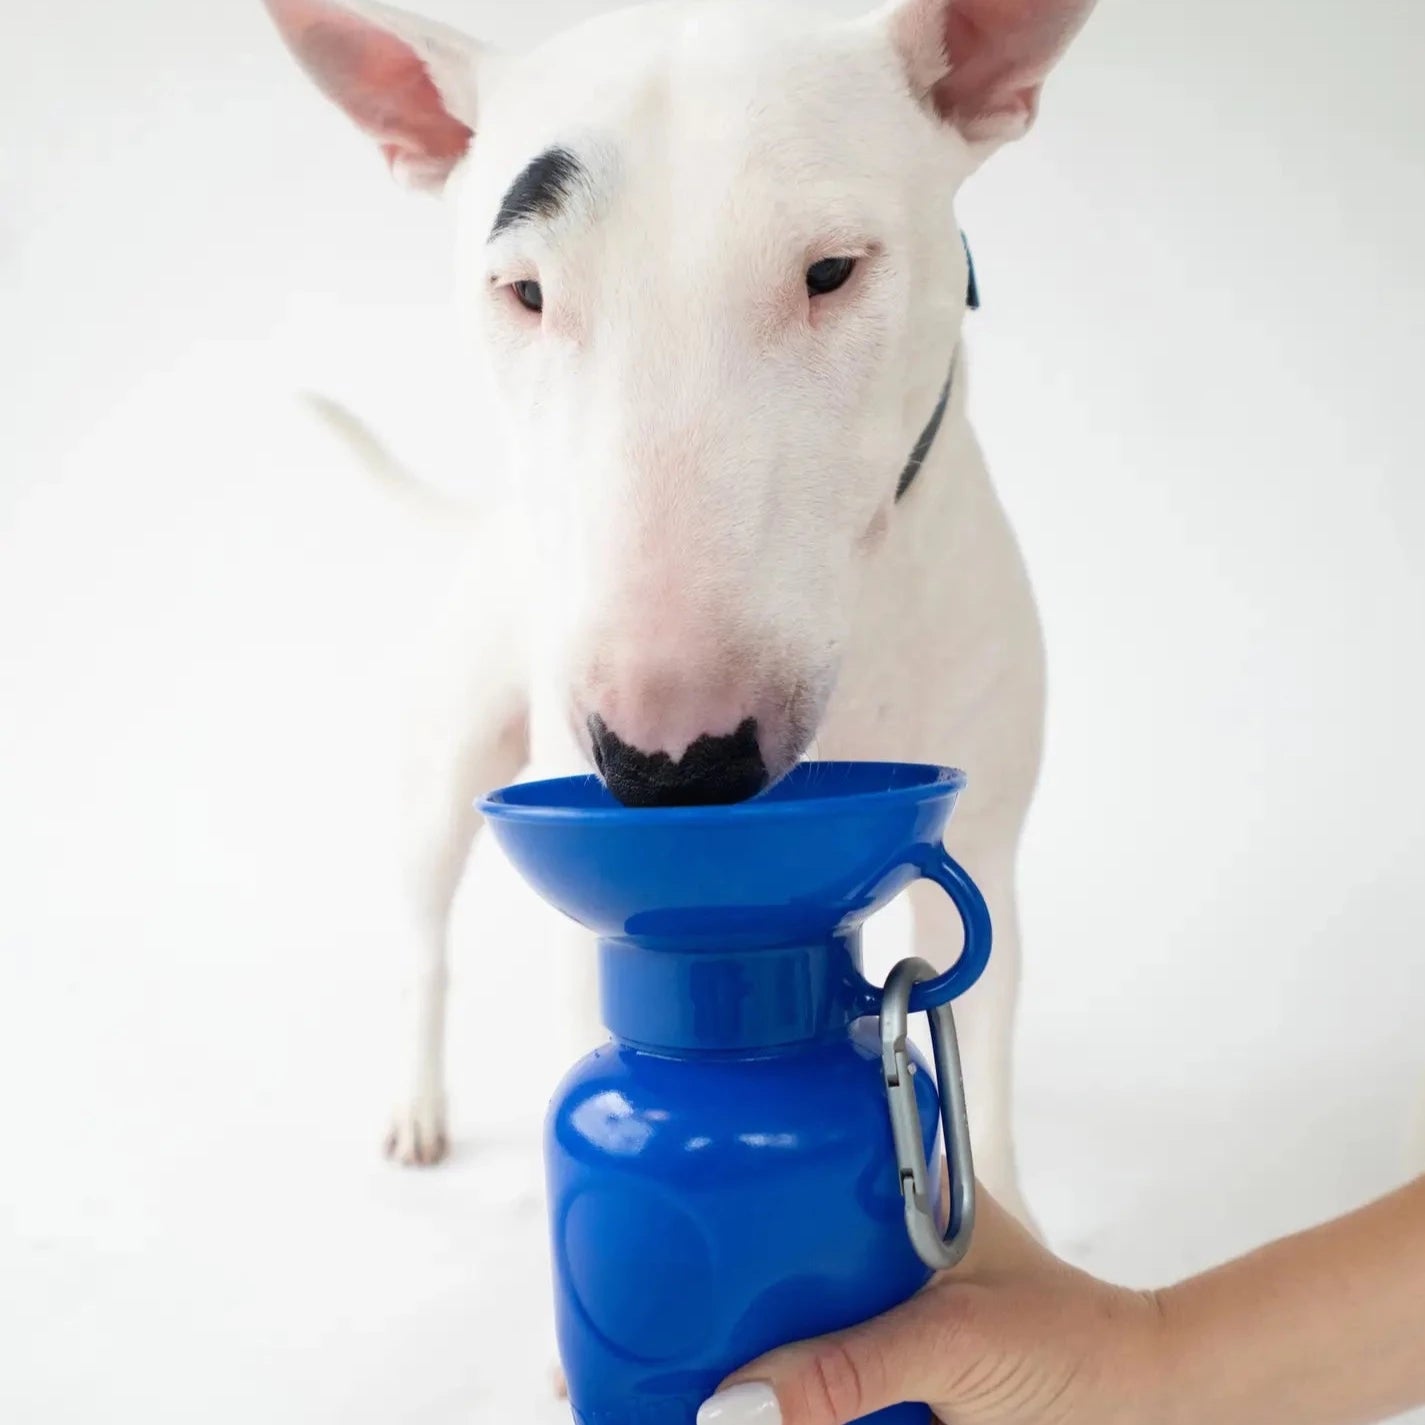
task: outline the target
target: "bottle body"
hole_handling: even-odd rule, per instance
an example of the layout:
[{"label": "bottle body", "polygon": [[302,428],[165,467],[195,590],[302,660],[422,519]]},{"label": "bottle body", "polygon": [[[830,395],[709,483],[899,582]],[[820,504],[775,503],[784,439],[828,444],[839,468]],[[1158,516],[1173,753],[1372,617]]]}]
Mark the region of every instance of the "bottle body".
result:
[{"label": "bottle body", "polygon": [[[550,1108],[546,1144],[559,1343],[577,1425],[695,1425],[697,1408],[727,1374],[772,1347],[845,1327],[879,1314],[916,1292],[929,1277],[907,1236],[874,1020],[864,1019],[816,1042],[765,1053],[682,1054],[649,1052],[615,1041],[587,1057],[568,1075]],[[921,1062],[915,1087],[924,1141],[938,1184],[938,1102],[932,1076]],[[869,1417],[879,1425],[926,1425],[926,1407],[906,1405]]]}]

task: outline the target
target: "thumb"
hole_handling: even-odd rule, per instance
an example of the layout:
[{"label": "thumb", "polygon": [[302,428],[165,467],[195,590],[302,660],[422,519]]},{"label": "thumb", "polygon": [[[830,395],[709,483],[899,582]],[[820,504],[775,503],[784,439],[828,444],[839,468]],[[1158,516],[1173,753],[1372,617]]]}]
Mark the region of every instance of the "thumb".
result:
[{"label": "thumb", "polygon": [[965,1301],[960,1289],[949,1283],[929,1288],[894,1310],[861,1326],[773,1351],[732,1375],[700,1409],[696,1425],[846,1425],[901,1402],[944,1400],[947,1383],[963,1373]]}]

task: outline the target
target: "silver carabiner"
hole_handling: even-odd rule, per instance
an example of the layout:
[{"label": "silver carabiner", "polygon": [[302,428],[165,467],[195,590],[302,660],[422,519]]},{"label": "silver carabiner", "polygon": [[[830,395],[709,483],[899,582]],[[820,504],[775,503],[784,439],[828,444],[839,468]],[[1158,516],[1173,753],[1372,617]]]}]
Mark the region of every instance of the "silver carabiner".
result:
[{"label": "silver carabiner", "polygon": [[975,1179],[964,1085],[953,1013],[949,1002],[928,1010],[950,1187],[950,1214],[946,1233],[942,1238],[933,1208],[933,1197],[907,1041],[909,1026],[909,1002],[915,983],[935,977],[936,970],[925,960],[911,957],[898,963],[884,987],[880,1015],[882,1062],[908,1235],[919,1258],[934,1271],[955,1267],[968,1252],[975,1221]]}]

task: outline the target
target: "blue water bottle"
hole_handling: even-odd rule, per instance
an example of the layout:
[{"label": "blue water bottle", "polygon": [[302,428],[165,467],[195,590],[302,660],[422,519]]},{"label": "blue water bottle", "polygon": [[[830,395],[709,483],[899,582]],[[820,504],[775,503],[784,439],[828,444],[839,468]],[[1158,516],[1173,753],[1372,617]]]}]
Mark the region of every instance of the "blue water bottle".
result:
[{"label": "blue water bottle", "polygon": [[[570,1071],[549,1109],[546,1149],[559,1344],[577,1425],[694,1425],[698,1408],[727,1374],[773,1347],[861,1322],[901,1302],[965,1253],[974,1218],[974,1179],[951,1001],[974,983],[988,962],[991,923],[982,896],[941,844],[964,775],[948,769],[905,764],[805,763],[763,798],[737,806],[623,809],[593,777],[522,784],[494,794],[481,805],[509,859],[548,901],[598,935],[602,1017],[613,1039]],[[919,876],[939,882],[964,920],[964,948],[953,969],[937,977],[923,960],[902,961],[881,991],[863,978],[859,935],[864,919]],[[930,1012],[939,1092],[907,1036],[910,1013]],[[879,1425],[927,1425],[928,1407],[908,1402],[868,1417]],[[950,1165],[948,1227],[942,1236],[938,1132],[942,1118]]]}]

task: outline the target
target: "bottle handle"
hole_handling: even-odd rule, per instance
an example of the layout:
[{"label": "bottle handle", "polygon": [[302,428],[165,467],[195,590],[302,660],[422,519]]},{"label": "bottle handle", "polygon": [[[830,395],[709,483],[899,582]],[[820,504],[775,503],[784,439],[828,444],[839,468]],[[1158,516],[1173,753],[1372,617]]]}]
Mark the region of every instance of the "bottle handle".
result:
[{"label": "bottle handle", "polygon": [[955,963],[938,977],[932,969],[929,978],[918,981],[912,991],[909,1008],[912,1013],[927,1012],[963,995],[979,980],[989,961],[992,944],[991,918],[983,895],[964,869],[938,843],[927,848],[917,865],[922,877],[936,882],[947,894],[958,910],[964,930],[963,950]]}]

